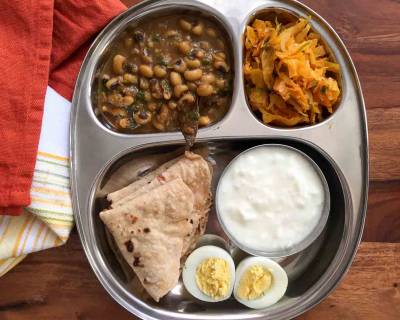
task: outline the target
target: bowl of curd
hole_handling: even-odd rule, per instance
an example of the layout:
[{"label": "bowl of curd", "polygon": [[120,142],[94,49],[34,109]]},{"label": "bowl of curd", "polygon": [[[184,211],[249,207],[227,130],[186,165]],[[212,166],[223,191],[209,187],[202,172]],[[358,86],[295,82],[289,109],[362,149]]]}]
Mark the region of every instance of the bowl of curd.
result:
[{"label": "bowl of curd", "polygon": [[299,150],[286,145],[276,144],[264,144],[246,150],[233,159],[223,172],[218,184],[216,194],[216,210],[219,221],[224,231],[236,246],[252,255],[271,257],[285,257],[302,251],[314,242],[322,232],[327,222],[330,209],[330,197],[328,184],[322,171],[311,158]]}]

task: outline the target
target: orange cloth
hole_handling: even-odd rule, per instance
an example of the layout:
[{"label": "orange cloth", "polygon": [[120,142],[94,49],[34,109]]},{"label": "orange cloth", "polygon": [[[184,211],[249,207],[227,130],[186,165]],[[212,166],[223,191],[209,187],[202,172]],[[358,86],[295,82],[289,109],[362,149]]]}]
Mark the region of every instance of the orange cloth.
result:
[{"label": "orange cloth", "polygon": [[74,85],[80,65],[91,39],[115,16],[127,8],[118,0],[36,0],[32,1],[20,0],[12,1],[0,1],[0,141],[0,214],[17,215],[22,213],[22,208],[30,204],[30,190],[40,133],[44,101],[46,90],[48,84],[66,98],[71,99]]}]

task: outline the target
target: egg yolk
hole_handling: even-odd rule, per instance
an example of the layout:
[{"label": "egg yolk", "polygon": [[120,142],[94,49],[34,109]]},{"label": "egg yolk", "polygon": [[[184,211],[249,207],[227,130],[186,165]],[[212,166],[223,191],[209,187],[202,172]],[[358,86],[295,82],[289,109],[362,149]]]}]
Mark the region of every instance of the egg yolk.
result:
[{"label": "egg yolk", "polygon": [[245,300],[252,300],[256,299],[260,297],[271,287],[272,283],[272,274],[266,269],[260,265],[253,265],[245,271],[239,283],[239,286],[237,292],[239,298]]},{"label": "egg yolk", "polygon": [[228,263],[224,259],[218,258],[209,258],[204,260],[203,260],[197,268],[196,273],[196,282],[200,290],[205,294],[215,299],[219,299],[225,297],[227,294],[230,282],[231,275],[230,275]]}]

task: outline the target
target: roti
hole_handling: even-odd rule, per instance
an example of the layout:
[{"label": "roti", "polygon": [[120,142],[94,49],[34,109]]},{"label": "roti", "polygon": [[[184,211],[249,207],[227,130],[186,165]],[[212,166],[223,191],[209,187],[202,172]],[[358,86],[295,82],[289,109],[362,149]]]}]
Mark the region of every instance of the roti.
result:
[{"label": "roti", "polygon": [[120,190],[109,194],[107,198],[111,201],[111,207],[115,208],[124,204],[124,203],[133,199],[139,195],[147,192],[177,178],[181,178],[186,185],[190,188],[194,195],[194,211],[189,221],[193,224],[193,233],[185,241],[182,251],[182,256],[187,255],[194,247],[199,237],[204,233],[208,219],[208,214],[211,203],[211,195],[210,191],[212,176],[212,171],[207,161],[201,156],[191,152],[186,152],[184,156],[170,161],[163,165],[159,168]]},{"label": "roti", "polygon": [[153,299],[157,301],[171,290],[178,282],[181,264],[194,248],[199,238],[205,232],[211,201],[211,187],[212,171],[207,161],[197,154],[186,152],[184,156],[172,160],[168,162],[122,189],[109,194],[107,198],[111,203],[111,209],[100,212],[100,217],[112,235],[119,250],[126,261],[138,277],[143,286]]},{"label": "roti", "polygon": [[185,238],[189,237],[193,231],[193,227],[189,220],[193,211],[194,201],[193,193],[182,180],[178,178],[151,190],[115,208],[101,212],[100,217],[112,235],[122,255],[138,277],[143,286],[153,299],[157,301],[166,294],[177,284],[180,273],[180,264],[181,254]]}]

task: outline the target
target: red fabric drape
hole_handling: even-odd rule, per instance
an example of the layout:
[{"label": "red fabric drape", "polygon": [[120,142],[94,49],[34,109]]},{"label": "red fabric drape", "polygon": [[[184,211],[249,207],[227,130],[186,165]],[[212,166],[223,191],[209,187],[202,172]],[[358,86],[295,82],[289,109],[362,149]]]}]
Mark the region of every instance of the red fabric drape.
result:
[{"label": "red fabric drape", "polygon": [[51,86],[67,99],[71,99],[75,81],[81,63],[91,39],[114,17],[125,10],[125,6],[118,0],[15,0],[11,1],[0,1],[0,140],[0,214],[17,215],[22,213],[22,208],[30,204],[30,190],[40,134],[44,100],[47,85]]}]

